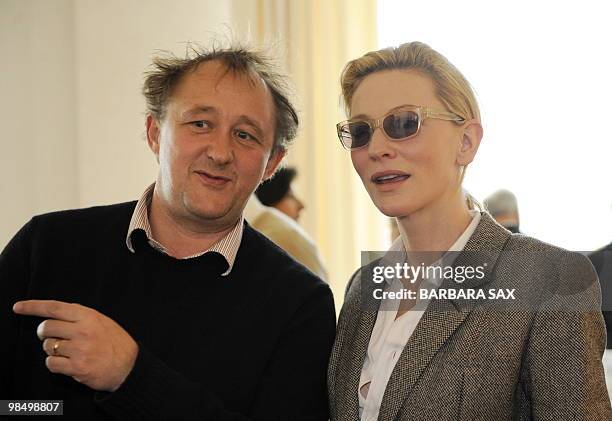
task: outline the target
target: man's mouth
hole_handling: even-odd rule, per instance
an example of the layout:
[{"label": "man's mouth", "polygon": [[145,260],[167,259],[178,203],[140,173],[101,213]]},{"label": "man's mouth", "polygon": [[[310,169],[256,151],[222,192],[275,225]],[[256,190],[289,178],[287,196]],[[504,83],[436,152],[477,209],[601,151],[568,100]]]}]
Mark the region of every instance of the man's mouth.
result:
[{"label": "man's mouth", "polygon": [[206,184],[214,186],[222,186],[231,180],[230,178],[218,175],[203,171],[196,171],[201,180]]}]

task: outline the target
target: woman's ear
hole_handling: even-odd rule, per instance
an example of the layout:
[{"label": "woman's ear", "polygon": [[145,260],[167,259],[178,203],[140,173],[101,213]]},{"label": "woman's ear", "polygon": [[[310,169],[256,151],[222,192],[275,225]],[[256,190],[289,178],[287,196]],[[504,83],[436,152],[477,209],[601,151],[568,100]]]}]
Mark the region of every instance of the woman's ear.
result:
[{"label": "woman's ear", "polygon": [[483,134],[483,129],[481,124],[476,120],[470,120],[466,122],[462,128],[461,141],[460,147],[457,154],[457,164],[461,166],[465,166],[471,163],[473,160],[479,147]]}]

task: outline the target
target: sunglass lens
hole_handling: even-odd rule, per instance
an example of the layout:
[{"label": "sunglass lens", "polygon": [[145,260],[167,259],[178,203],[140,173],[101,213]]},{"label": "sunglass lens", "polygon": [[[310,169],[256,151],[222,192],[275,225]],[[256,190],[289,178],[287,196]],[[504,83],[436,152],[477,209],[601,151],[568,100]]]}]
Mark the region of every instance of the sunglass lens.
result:
[{"label": "sunglass lens", "polygon": [[412,111],[404,111],[388,115],[383,121],[383,127],[388,136],[393,139],[402,139],[415,135],[418,129],[419,121],[418,114]]},{"label": "sunglass lens", "polygon": [[367,123],[363,122],[352,122],[347,124],[341,128],[341,139],[343,143],[347,148],[352,149],[359,148],[366,145],[369,141],[371,136],[371,131],[370,127]]}]

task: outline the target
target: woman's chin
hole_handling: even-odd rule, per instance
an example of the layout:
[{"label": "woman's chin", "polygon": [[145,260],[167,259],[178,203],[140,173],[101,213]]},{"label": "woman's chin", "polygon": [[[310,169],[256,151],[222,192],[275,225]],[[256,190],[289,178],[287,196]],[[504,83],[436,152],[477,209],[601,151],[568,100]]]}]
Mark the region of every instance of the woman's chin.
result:
[{"label": "woman's chin", "polygon": [[410,206],[403,205],[395,203],[396,204],[380,203],[375,203],[375,204],[381,213],[388,217],[402,217],[407,215],[411,213],[412,209]]}]

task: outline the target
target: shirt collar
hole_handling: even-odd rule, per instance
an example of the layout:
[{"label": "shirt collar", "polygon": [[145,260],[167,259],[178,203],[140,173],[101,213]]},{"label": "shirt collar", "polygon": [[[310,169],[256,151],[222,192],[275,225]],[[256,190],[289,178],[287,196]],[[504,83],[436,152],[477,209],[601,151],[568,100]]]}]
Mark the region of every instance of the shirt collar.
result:
[{"label": "shirt collar", "polygon": [[[481,213],[477,210],[470,210],[470,212],[472,219],[470,223],[464,231],[450,247],[445,255],[432,265],[442,264],[450,266],[456,257],[465,247],[468,241],[475,231],[481,218]],[[393,243],[383,260],[388,264],[394,264],[392,259],[397,260],[398,252],[405,256],[404,239],[404,234],[402,230],[400,230],[401,234]],[[385,277],[385,280],[390,286],[394,279]]]},{"label": "shirt collar", "polygon": [[[148,215],[153,196],[155,183],[153,183],[143,192],[137,203],[131,218],[126,238],[126,245],[130,252],[135,253],[132,241],[132,235],[135,230],[143,230],[150,245],[162,253],[168,254],[163,246],[153,238]],[[225,276],[229,274],[233,267],[242,238],[244,225],[244,217],[241,215],[240,219],[232,230],[223,238],[206,250],[184,258],[187,259],[198,257],[209,252],[216,252],[222,255],[228,265],[228,269],[221,275]]]}]

